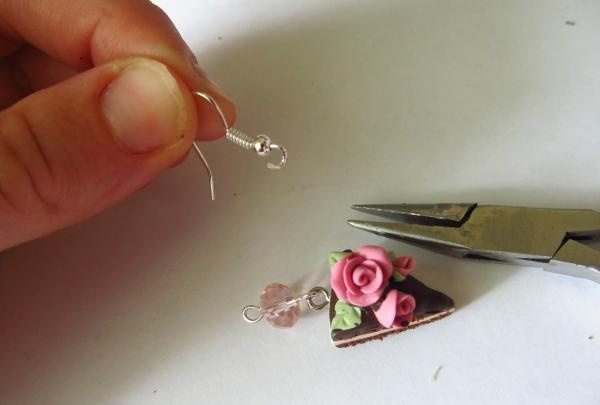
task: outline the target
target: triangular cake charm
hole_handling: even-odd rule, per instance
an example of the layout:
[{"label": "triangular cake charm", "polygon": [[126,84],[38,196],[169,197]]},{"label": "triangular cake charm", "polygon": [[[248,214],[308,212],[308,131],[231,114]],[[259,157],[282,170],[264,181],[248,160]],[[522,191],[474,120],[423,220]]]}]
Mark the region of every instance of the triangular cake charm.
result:
[{"label": "triangular cake charm", "polygon": [[332,342],[337,347],[347,347],[407,330],[438,320],[452,313],[455,307],[452,299],[444,294],[430,288],[410,275],[415,266],[415,261],[408,256],[398,257],[379,246],[363,246],[355,252],[348,251],[330,253],[331,278],[330,325]]}]

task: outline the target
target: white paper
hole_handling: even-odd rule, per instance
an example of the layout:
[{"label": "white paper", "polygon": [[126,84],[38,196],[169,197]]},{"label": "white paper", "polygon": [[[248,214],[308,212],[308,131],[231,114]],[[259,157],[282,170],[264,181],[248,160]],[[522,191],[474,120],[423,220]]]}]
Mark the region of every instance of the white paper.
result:
[{"label": "white paper", "polygon": [[[533,269],[455,260],[352,229],[344,221],[365,216],[348,209],[353,203],[472,202],[544,207],[599,208],[600,202],[599,152],[600,148],[600,3],[588,1],[282,1],[162,1],[156,2],[166,10],[199,57],[200,63],[238,105],[238,127],[250,134],[266,133],[290,150],[289,165],[279,173],[266,170],[266,161],[223,141],[202,146],[216,175],[217,202],[210,202],[204,169],[194,156],[128,200],[91,221],[0,255],[0,403],[9,405],[302,404],[600,404],[600,285]],[[277,281],[304,289],[327,282],[327,252],[365,245],[379,244],[417,259],[416,277],[455,298],[458,310],[448,318],[399,335],[344,350],[330,344],[327,313],[304,316],[291,331],[273,330],[263,323],[250,326],[241,320],[241,307],[256,302],[264,284]]]}]

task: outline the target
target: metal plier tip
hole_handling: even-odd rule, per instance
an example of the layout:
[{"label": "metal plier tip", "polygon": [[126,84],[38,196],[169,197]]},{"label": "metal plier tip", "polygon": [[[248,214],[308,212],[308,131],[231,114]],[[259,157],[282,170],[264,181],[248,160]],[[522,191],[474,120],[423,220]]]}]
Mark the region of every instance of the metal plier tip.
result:
[{"label": "metal plier tip", "polygon": [[544,268],[549,271],[587,279],[600,283],[600,212],[592,210],[532,208],[483,205],[473,203],[455,204],[380,204],[351,206],[355,210],[397,221],[392,223],[353,220],[347,221],[351,226],[389,238],[398,240],[456,257],[508,263]]}]

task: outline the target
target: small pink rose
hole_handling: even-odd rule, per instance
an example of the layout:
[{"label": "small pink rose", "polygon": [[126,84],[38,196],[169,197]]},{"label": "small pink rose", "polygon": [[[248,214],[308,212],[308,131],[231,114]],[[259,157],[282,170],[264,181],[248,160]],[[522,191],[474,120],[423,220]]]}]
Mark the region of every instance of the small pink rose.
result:
[{"label": "small pink rose", "polygon": [[339,299],[360,307],[366,307],[378,301],[387,285],[393,271],[393,265],[385,249],[375,246],[364,246],[354,252],[344,257],[333,265],[330,279],[332,288]]},{"label": "small pink rose", "polygon": [[392,288],[381,303],[378,309],[374,310],[374,314],[381,325],[387,328],[392,326],[396,327],[405,326],[406,323],[412,321],[413,317],[413,313],[416,306],[416,301],[412,295],[405,294]]},{"label": "small pink rose", "polygon": [[414,269],[416,265],[416,261],[412,257],[408,256],[403,256],[397,258],[393,263],[394,269],[400,272],[401,276],[407,277]]}]

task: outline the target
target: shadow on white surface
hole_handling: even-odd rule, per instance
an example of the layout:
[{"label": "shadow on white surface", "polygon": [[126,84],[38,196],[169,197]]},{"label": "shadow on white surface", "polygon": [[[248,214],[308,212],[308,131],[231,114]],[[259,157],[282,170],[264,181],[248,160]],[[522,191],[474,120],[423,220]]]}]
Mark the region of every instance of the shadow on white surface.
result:
[{"label": "shadow on white surface", "polygon": [[[404,6],[364,6],[307,16],[303,24],[268,27],[204,53],[205,61],[231,92],[240,109],[239,127],[252,134],[264,130],[291,150],[290,165],[279,174],[265,173],[264,162],[223,142],[204,146],[217,174],[217,204],[208,202],[204,174],[194,157],[134,197],[91,222],[4,253],[0,260],[0,390],[3,400],[12,405],[118,404],[129,395],[154,403],[153,390],[136,392],[136,385],[161,383],[151,379],[158,368],[179,376],[176,362],[189,356],[199,363],[213,361],[220,342],[231,342],[237,333],[260,334],[237,325],[240,307],[253,302],[263,285],[273,280],[295,285],[301,290],[326,280],[325,260],[328,250],[354,246],[374,238],[347,228],[343,221],[354,215],[347,209],[352,203],[466,201],[553,206],[584,206],[599,196],[597,191],[582,196],[574,183],[551,189],[554,163],[532,153],[530,141],[506,127],[506,122],[518,123],[537,69],[531,47],[541,34],[532,30],[511,36],[505,30],[527,29],[520,21],[505,27],[507,16],[519,16],[511,6],[497,5],[485,11],[474,6],[462,9],[449,2],[418,2]],[[452,296],[463,308],[520,271],[515,268],[462,262],[406,248],[420,259],[419,279]],[[206,386],[206,398],[216,403],[217,394]],[[520,153],[509,166],[505,153]],[[399,252],[405,245],[386,243]],[[212,371],[226,379],[230,371]]]}]

